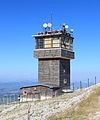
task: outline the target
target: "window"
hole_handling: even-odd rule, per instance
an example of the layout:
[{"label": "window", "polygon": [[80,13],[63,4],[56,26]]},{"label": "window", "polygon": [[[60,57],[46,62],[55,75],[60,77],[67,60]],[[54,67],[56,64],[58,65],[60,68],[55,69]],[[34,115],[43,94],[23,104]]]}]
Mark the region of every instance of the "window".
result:
[{"label": "window", "polygon": [[73,44],[73,39],[71,37],[70,42],[70,44]]},{"label": "window", "polygon": [[60,38],[54,37],[52,37],[50,38],[37,39],[36,42],[36,49],[50,48],[57,48],[61,47],[61,38],[59,37]]},{"label": "window", "polygon": [[36,42],[36,48],[39,49],[44,48],[44,40],[42,39],[38,39]]},{"label": "window", "polygon": [[64,83],[66,86],[67,82],[67,79],[64,79]]},{"label": "window", "polygon": [[60,47],[60,39],[55,38],[54,40],[53,38],[53,47]]},{"label": "window", "polygon": [[47,38],[49,39],[44,39],[44,47],[47,48],[51,48],[52,47],[51,44],[51,38]]}]

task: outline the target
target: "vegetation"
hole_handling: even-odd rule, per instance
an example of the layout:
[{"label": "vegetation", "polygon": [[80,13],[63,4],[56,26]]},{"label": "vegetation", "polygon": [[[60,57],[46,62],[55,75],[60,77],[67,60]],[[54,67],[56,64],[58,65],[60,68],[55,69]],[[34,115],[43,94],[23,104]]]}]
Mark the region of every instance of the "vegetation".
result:
[{"label": "vegetation", "polygon": [[67,109],[59,113],[57,113],[49,117],[48,120],[88,120],[88,118],[92,118],[92,117],[95,113],[99,111],[100,113],[100,87],[99,87],[95,89],[94,89],[92,94],[86,99],[82,100],[76,107],[72,107],[71,109]]}]

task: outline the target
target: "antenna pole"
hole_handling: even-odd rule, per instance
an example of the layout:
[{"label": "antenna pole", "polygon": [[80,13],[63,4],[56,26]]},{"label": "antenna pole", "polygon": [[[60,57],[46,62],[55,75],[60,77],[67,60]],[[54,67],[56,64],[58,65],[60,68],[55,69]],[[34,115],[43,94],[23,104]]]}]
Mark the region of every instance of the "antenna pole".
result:
[{"label": "antenna pole", "polygon": [[[46,18],[43,19],[43,24],[46,22]],[[46,31],[45,30],[42,25],[42,31]]]},{"label": "antenna pole", "polygon": [[[50,18],[50,22],[52,25],[52,14],[51,12]],[[51,25],[50,31],[52,31],[52,27]]]}]

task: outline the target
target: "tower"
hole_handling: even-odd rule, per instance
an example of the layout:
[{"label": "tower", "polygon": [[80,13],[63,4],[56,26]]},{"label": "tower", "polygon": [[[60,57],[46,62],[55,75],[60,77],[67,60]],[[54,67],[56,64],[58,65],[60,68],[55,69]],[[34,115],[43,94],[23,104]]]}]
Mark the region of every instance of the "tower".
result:
[{"label": "tower", "polygon": [[70,60],[73,59],[74,59],[73,44],[73,39],[74,39],[71,33],[73,31],[68,31],[68,26],[66,25],[62,25],[62,29],[60,30],[53,30],[51,29],[52,25],[51,23],[46,24],[46,23],[43,24],[44,30],[43,32],[40,32],[35,35],[34,36],[36,44],[34,52],[34,55],[37,59],[38,57],[38,82],[43,84],[47,84],[54,85],[61,87],[62,89],[65,88],[69,88],[70,86]]}]

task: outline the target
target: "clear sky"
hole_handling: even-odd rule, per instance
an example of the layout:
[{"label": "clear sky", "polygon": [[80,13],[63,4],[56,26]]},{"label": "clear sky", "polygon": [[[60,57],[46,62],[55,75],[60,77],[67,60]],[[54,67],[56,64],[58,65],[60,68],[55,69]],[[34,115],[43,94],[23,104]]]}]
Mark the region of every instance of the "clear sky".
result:
[{"label": "clear sky", "polygon": [[94,80],[94,76],[97,76],[97,79],[100,80],[100,0],[0,0],[0,81],[27,80],[37,80],[38,69],[38,65],[37,61],[33,56],[34,44],[35,46],[34,40],[32,40],[32,34],[34,34],[42,30],[42,25],[44,20],[48,22],[50,18],[50,14],[52,13],[52,17],[53,27],[54,29],[58,29],[60,28],[60,24],[64,23],[68,24],[70,28],[74,28],[74,38],[75,36],[74,42],[75,60],[71,60],[71,80],[85,80],[89,78]]}]

